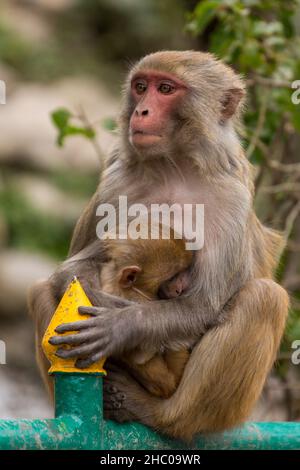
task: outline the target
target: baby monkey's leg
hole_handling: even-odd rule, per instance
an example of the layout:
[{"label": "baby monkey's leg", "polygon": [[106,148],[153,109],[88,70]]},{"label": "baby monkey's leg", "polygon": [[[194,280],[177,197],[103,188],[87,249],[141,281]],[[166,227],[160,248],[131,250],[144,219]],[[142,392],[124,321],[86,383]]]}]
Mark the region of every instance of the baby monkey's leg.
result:
[{"label": "baby monkey's leg", "polygon": [[184,369],[189,359],[190,355],[189,351],[186,349],[181,349],[183,350],[175,351],[167,350],[164,354],[164,358],[166,362],[167,366],[169,370],[173,375],[175,379],[175,384],[177,389],[177,387],[183,374]]},{"label": "baby monkey's leg", "polygon": [[123,358],[122,361],[126,363],[129,371],[135,378],[148,392],[157,397],[164,398],[168,398],[175,392],[177,384],[180,379],[177,379],[178,369],[173,362],[174,369],[176,373],[168,367],[167,363],[162,355],[157,354],[143,364],[138,364],[130,359],[128,360]]}]

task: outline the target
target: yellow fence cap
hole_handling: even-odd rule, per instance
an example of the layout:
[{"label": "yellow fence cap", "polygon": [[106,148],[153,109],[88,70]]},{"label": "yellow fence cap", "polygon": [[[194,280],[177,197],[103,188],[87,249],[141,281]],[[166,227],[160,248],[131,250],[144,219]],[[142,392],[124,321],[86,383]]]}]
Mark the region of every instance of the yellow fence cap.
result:
[{"label": "yellow fence cap", "polygon": [[[76,276],[69,285],[58,306],[52,318],[43,338],[42,345],[43,350],[51,365],[49,370],[49,374],[56,372],[89,373],[105,373],[103,366],[106,358],[104,358],[84,369],[80,369],[74,366],[77,358],[65,359],[57,357],[55,354],[58,348],[63,346],[50,345],[49,340],[52,336],[59,335],[54,331],[60,324],[84,320],[91,317],[88,315],[80,315],[78,312],[78,307],[83,306],[91,306],[91,303]],[[66,333],[62,333],[62,336],[73,333],[70,332]],[[69,346],[65,344],[64,348],[68,348]]]}]

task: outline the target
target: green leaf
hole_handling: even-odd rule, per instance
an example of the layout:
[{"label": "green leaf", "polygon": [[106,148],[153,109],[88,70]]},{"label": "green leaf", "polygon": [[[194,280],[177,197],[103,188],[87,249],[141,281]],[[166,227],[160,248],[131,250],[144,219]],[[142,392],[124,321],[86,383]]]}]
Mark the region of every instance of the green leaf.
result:
[{"label": "green leaf", "polygon": [[95,131],[91,127],[85,126],[86,127],[80,126],[76,126],[70,123],[72,117],[72,113],[67,110],[66,108],[61,108],[51,113],[51,117],[54,124],[58,130],[57,142],[58,146],[62,147],[64,143],[66,137],[71,136],[77,135],[81,135],[85,137],[90,140],[95,138]]},{"label": "green leaf", "polygon": [[292,112],[292,123],[295,129],[299,132],[300,132],[300,104],[296,105],[293,105]]},{"label": "green leaf", "polygon": [[87,127],[67,126],[64,133],[66,138],[66,136],[75,135],[82,135],[89,139],[91,139],[95,138],[95,131],[92,129],[88,127]]},{"label": "green leaf", "polygon": [[59,130],[63,130],[68,124],[70,117],[71,119],[71,114],[68,110],[64,108],[61,108],[51,113],[52,120],[55,125]]},{"label": "green leaf", "polygon": [[254,22],[253,30],[253,34],[256,36],[269,36],[273,35],[282,34],[283,30],[282,24],[280,22],[276,21],[271,22],[261,21],[258,21]]},{"label": "green leaf", "polygon": [[285,40],[283,37],[277,36],[271,36],[265,40],[264,44],[269,47],[277,47],[284,46],[285,44]]},{"label": "green leaf", "polygon": [[198,34],[202,34],[205,29],[215,16],[216,14],[216,9],[220,6],[221,2],[220,0],[205,0],[198,4],[194,12],[194,20],[191,25],[192,29]]},{"label": "green leaf", "polygon": [[115,119],[111,117],[107,117],[102,120],[102,124],[103,128],[109,131],[114,131],[117,127],[117,123]]},{"label": "green leaf", "polygon": [[295,340],[300,338],[300,325],[299,310],[291,309],[286,330],[286,335],[289,342],[291,342]]}]

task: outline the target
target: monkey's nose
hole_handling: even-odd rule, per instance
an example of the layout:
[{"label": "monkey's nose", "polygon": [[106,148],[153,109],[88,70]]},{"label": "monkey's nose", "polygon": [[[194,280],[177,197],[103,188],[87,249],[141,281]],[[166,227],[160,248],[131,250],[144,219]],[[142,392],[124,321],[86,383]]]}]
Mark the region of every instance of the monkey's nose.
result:
[{"label": "monkey's nose", "polygon": [[148,109],[144,109],[140,111],[141,110],[139,110],[137,108],[135,112],[137,116],[147,116],[149,114],[149,110]]}]

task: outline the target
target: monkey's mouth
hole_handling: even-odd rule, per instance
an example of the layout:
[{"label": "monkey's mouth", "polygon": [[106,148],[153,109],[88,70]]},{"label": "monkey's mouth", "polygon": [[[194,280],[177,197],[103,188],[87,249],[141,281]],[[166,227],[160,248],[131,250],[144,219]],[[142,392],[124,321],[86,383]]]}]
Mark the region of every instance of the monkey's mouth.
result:
[{"label": "monkey's mouth", "polygon": [[148,132],[143,130],[135,129],[137,130],[131,130],[130,133],[130,141],[133,145],[138,146],[149,146],[154,144],[158,142],[162,137],[162,135],[157,133],[152,132]]}]

